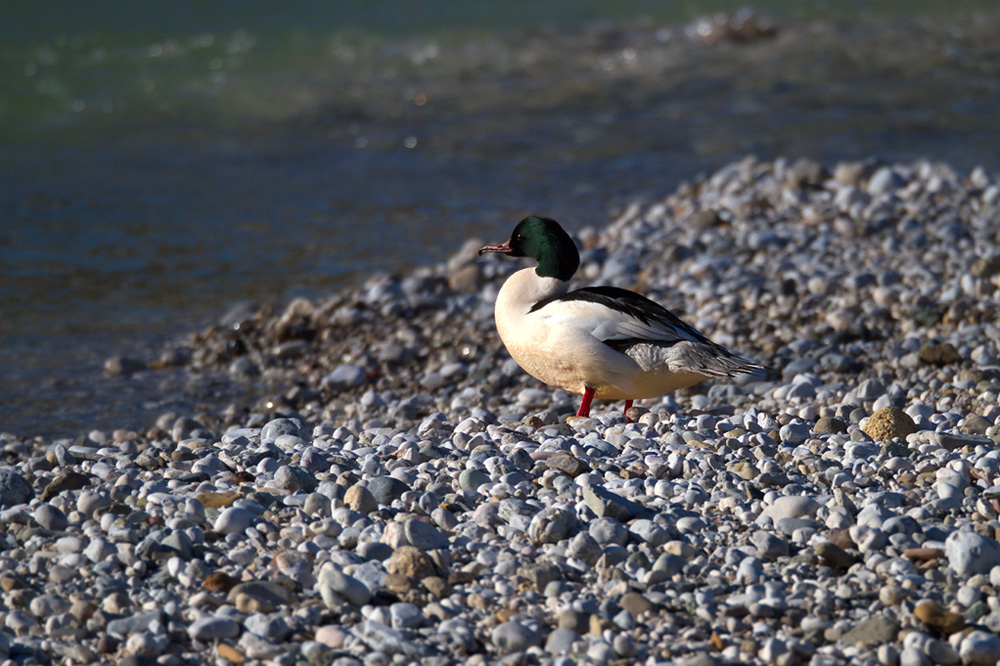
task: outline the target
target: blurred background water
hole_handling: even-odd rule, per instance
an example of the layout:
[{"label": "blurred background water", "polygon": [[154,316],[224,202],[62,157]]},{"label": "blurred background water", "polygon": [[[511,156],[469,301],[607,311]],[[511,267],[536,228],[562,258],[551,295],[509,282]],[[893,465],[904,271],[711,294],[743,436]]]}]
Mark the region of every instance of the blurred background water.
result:
[{"label": "blurred background water", "polygon": [[73,435],[97,427],[142,426],[167,406],[231,398],[226,390],[143,373],[133,378],[104,378],[101,363],[114,353],[150,356],[158,343],[201,328],[240,301],[282,301],[296,295],[320,295],[368,275],[442,260],[471,236],[501,241],[514,222],[531,211],[552,215],[573,229],[602,224],[629,201],[650,201],[670,193],[679,182],[745,155],[811,157],[830,164],[841,159],[943,160],[963,171],[1000,168],[1000,11],[994,1],[762,2],[751,15],[734,2],[543,2],[471,3],[448,0],[346,2],[181,0],[173,3],[55,1],[5,4],[0,22],[0,430],[26,435]]}]

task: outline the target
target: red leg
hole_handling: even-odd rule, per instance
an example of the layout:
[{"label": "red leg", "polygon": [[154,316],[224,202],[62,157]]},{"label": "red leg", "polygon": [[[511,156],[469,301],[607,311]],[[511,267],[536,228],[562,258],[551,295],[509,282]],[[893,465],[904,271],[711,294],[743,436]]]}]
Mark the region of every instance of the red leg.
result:
[{"label": "red leg", "polygon": [[626,422],[630,422],[628,415],[628,410],[632,407],[633,403],[633,399],[629,399],[625,401],[625,406],[623,412],[626,418]]},{"label": "red leg", "polygon": [[595,389],[590,387],[585,387],[585,389],[579,409],[576,416],[581,417],[589,417],[591,404],[595,393]]}]

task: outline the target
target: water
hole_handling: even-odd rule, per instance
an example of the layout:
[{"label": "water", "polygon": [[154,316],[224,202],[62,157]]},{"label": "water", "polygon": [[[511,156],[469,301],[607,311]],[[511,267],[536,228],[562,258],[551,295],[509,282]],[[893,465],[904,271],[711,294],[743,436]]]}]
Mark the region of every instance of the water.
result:
[{"label": "water", "polygon": [[120,352],[150,358],[159,344],[216,320],[235,303],[320,295],[379,271],[403,271],[415,264],[440,261],[472,236],[498,241],[528,211],[549,214],[573,228],[606,223],[610,212],[633,200],[649,200],[670,193],[680,181],[752,152],[763,158],[787,155],[833,160],[865,158],[945,160],[963,170],[1000,167],[995,111],[1000,101],[1000,15],[991,3],[880,3],[876,14],[860,2],[761,5],[779,27],[776,38],[706,46],[683,30],[707,8],[696,4],[670,13],[669,3],[617,2],[611,15],[602,3],[567,2],[502,4],[488,9],[459,2],[409,3],[406,16],[392,3],[296,3],[276,14],[269,3],[180,2],[161,9],[128,3],[17,3],[0,23],[0,431],[71,436],[95,427],[144,426],[160,411],[239,399],[241,388],[164,373],[143,373],[127,380],[101,377],[103,359]]}]

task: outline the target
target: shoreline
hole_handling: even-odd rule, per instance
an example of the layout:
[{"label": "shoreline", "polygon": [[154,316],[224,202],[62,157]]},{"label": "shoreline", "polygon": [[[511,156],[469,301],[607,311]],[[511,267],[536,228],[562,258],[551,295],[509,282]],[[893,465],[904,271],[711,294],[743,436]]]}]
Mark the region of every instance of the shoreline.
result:
[{"label": "shoreline", "polygon": [[5,539],[0,656],[39,655],[82,663],[129,659],[167,665],[214,658],[249,664],[335,663],[341,666],[420,658],[422,663],[679,663],[899,663],[901,658],[970,663],[1000,658],[1000,521],[998,309],[1000,182],[980,169],[961,175],[942,164],[840,163],[744,158],[649,205],[630,207],[603,229],[582,228],[580,284],[604,283],[635,289],[660,302],[713,339],[772,368],[766,377],[702,384],[643,406],[636,424],[599,401],[592,419],[572,419],[575,397],[539,386],[510,361],[492,326],[492,297],[518,262],[476,257],[477,239],[442,263],[399,276],[377,276],[323,299],[244,313],[167,348],[150,365],[211,379],[216,372],[269,385],[268,398],[202,414],[166,413],[144,432],[94,432],[75,440],[3,439],[8,462],[0,474],[0,535]]},{"label": "shoreline", "polygon": [[[129,341],[141,343],[214,320],[235,297],[263,301],[318,294],[402,262],[437,260],[462,242],[473,224],[501,234],[526,211],[541,210],[571,226],[604,224],[609,206],[662,196],[679,181],[750,153],[769,159],[792,150],[827,163],[873,153],[900,162],[930,154],[966,172],[978,163],[995,172],[999,166],[994,114],[1000,98],[991,82],[998,20],[995,10],[933,21],[910,5],[903,16],[812,21],[735,12],[728,28],[711,16],[691,24],[604,24],[470,35],[459,43],[425,36],[360,44],[306,30],[316,49],[268,50],[263,26],[256,46],[222,29],[185,46],[185,35],[129,36],[115,29],[91,42],[54,39],[54,56],[33,47],[11,51],[12,86],[39,100],[56,91],[57,120],[30,104],[23,109],[31,127],[11,123],[17,142],[0,150],[11,177],[0,205],[10,216],[1,244],[0,299],[7,305],[0,340],[0,428],[17,433],[67,434],[78,430],[93,412],[165,410],[145,382],[92,382],[87,373]],[[244,54],[215,71],[208,64],[229,46]],[[99,424],[106,429],[153,420],[149,418]]]}]

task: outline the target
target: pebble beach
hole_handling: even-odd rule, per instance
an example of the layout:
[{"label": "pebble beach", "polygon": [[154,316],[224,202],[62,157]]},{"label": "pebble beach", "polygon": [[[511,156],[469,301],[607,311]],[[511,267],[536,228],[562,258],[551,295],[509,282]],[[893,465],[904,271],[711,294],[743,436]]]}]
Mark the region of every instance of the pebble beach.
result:
[{"label": "pebble beach", "polygon": [[492,306],[503,279],[522,264],[475,253],[482,244],[505,238],[472,239],[446,262],[399,275],[380,275],[330,296],[231,312],[218,325],[176,341],[145,359],[109,358],[109,373],[184,372],[204,383],[216,377],[268,387],[267,397],[189,413],[165,413],[146,429],[93,431],[71,440],[0,434],[0,663],[325,666],[586,664],[993,665],[1000,661],[1000,362],[998,358],[1000,291],[1000,181],[981,167],[961,173],[943,163],[761,161],[748,157],[577,234],[582,262],[575,284],[614,284],[650,296],[723,345],[765,364],[768,371],[726,382],[706,382],[621,413],[621,403],[596,403],[593,418],[573,417],[578,397],[540,385],[514,364],[495,333]]}]

